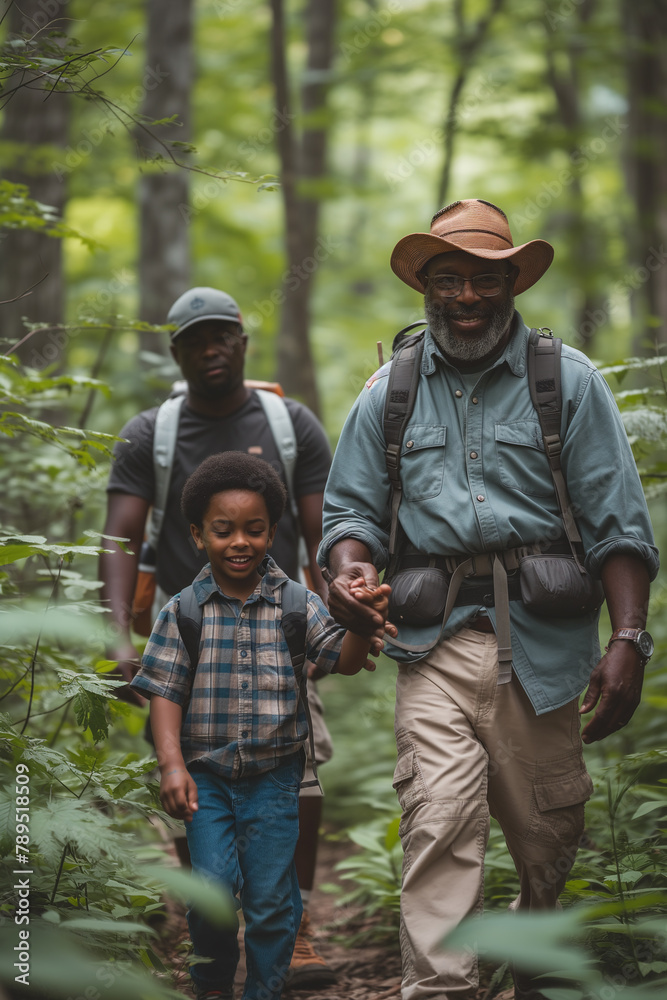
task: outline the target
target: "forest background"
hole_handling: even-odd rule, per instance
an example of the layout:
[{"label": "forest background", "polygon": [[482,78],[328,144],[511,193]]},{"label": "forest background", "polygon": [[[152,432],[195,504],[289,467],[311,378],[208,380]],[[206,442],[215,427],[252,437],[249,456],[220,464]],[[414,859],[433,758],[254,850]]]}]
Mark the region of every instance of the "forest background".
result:
[{"label": "forest background", "polygon": [[[398,330],[421,316],[420,298],[395,278],[387,265],[392,246],[406,232],[427,231],[432,213],[456,198],[483,197],[505,209],[517,244],[539,236],[555,244],[555,262],[544,279],[517,302],[528,324],[547,327],[601,364],[619,401],[651,506],[658,542],[665,542],[666,402],[664,372],[667,308],[667,10],[664,0],[377,0],[110,2],[3,0],[1,77],[0,288],[3,351],[0,459],[3,476],[2,664],[3,760],[35,790],[28,833],[17,833],[16,785],[0,797],[0,845],[4,858],[1,936],[17,944],[12,866],[23,845],[31,846],[32,939],[58,962],[33,964],[33,990],[48,982],[52,995],[73,996],[70,956],[76,956],[80,989],[100,982],[100,960],[111,980],[103,995],[147,995],[151,989],[127,959],[139,953],[146,967],[163,972],[146,919],[161,906],[162,880],[145,862],[155,858],[143,821],[156,810],[138,712],[113,700],[102,619],[96,608],[96,566],[111,438],[131,415],[164,399],[175,376],[161,324],[179,293],[196,284],[225,288],[240,302],[249,339],[247,376],[278,380],[320,414],[333,446],[355,396]],[[597,790],[587,812],[591,851],[582,851],[568,886],[569,924],[548,929],[549,942],[585,924],[589,960],[579,995],[655,996],[667,970],[664,942],[653,923],[665,900],[664,693],[667,591],[663,574],[654,586],[649,621],[657,643],[642,705],[630,728],[586,752]],[[344,685],[328,679],[322,686],[337,753],[325,770],[327,825],[350,834],[362,849],[349,871],[353,892],[341,902],[381,918],[377,930],[395,941],[400,856],[393,791],[393,664],[384,658],[375,674]],[[515,893],[511,864],[494,829],[487,876],[488,902],[502,908]],[[488,949],[500,964],[509,953],[500,928]],[[17,972],[5,958],[0,974],[11,985]]]}]

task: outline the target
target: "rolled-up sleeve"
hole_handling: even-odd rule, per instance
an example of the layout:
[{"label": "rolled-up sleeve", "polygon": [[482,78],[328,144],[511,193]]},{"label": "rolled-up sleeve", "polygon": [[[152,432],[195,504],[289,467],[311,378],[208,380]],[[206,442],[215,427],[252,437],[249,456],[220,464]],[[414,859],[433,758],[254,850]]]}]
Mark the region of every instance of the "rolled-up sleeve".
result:
[{"label": "rolled-up sleeve", "polygon": [[321,566],[327,566],[331,548],[344,539],[357,539],[368,547],[373,562],[379,570],[387,564],[390,520],[390,485],[385,464],[385,445],[380,416],[382,405],[377,381],[369,388],[365,388],[355,403],[344,425],[334,457],[325,492],[323,515],[323,536],[318,555],[318,561]]},{"label": "rolled-up sleeve", "polygon": [[159,614],[144,652],[140,669],[131,682],[131,687],[148,697],[154,694],[176,703],[184,707],[189,701],[191,690],[191,677],[189,667],[189,657],[181,638],[174,609],[176,598],[172,598]]},{"label": "rolled-up sleeve", "polygon": [[581,534],[586,554],[586,567],[593,576],[599,578],[603,563],[612,555],[622,554],[634,556],[645,563],[650,579],[655,579],[659,566],[658,550],[655,545],[647,506],[632,452],[623,423],[611,390],[600,373],[592,369],[582,388],[580,397],[566,434],[563,449],[562,462],[575,517]]}]

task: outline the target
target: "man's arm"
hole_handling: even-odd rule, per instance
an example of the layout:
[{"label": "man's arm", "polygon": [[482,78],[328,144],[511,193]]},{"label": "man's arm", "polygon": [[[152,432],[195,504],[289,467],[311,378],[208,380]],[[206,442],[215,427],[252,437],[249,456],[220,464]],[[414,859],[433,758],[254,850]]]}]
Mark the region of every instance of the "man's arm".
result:
[{"label": "man's arm", "polygon": [[[588,713],[597,705],[594,715],[583,730],[582,737],[584,743],[592,743],[605,738],[628,723],[640,701],[644,670],[640,656],[629,640],[615,640],[592,672],[587,692],[580,710],[581,715]],[[626,554],[609,555],[602,567],[601,576],[610,616],[612,631],[620,627],[645,628],[649,597],[649,574],[644,560]]]},{"label": "man's arm", "polygon": [[[107,516],[104,530],[105,534],[129,539],[128,544],[132,554],[125,553],[113,541],[106,544],[115,551],[100,555],[99,570],[100,578],[103,582],[101,597],[102,604],[109,608],[116,638],[109,652],[110,658],[119,660],[119,675],[129,682],[138,669],[138,655],[130,637],[131,610],[136,581],[139,556],[149,507],[149,502],[139,496],[118,492],[110,492],[108,496]],[[139,694],[127,688],[121,688],[116,691],[123,699],[141,705],[146,702]]]}]

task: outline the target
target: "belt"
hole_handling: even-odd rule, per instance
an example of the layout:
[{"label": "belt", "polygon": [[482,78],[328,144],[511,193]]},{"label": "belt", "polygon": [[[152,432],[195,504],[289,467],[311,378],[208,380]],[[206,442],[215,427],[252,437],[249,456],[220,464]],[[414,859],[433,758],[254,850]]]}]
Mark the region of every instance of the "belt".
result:
[{"label": "belt", "polygon": [[465,627],[483,633],[494,633],[495,630],[491,621],[487,615],[478,615],[466,623]]},{"label": "belt", "polygon": [[[569,543],[565,541],[555,543],[546,548],[536,544],[460,557],[452,556],[431,556],[416,552],[406,552],[400,559],[401,566],[436,566],[451,575],[449,582],[440,633],[436,641],[415,645],[393,640],[391,645],[415,652],[427,653],[439,642],[453,607],[474,604],[496,607],[496,631],[499,663],[498,684],[510,681],[512,658],[510,624],[510,601],[520,599],[520,583],[517,572],[520,559],[528,555],[549,552],[570,552]],[[472,577],[476,580],[474,584],[466,582]]]},{"label": "belt", "polygon": [[[493,576],[476,579],[474,584],[462,583],[454,602],[454,606],[479,605],[490,607],[495,605],[494,583]],[[507,576],[507,585],[508,597],[510,601],[521,600],[520,581],[517,574]]]}]

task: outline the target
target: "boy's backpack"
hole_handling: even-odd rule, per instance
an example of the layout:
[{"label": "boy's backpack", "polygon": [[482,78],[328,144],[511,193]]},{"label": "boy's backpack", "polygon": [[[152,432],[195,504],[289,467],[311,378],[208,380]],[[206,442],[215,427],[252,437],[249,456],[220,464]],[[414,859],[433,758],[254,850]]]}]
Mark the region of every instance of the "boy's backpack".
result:
[{"label": "boy's backpack", "polygon": [[[549,464],[566,536],[574,559],[581,572],[582,541],[572,512],[572,508],[560,460],[562,445],[560,434],[562,403],[560,368],[562,340],[554,337],[548,328],[534,329],[529,334],[527,365],[529,387],[532,401],[540,422],[546,456]],[[391,521],[389,545],[390,562],[394,560],[398,527],[398,515],[402,494],[400,475],[400,459],[404,434],[414,407],[419,381],[425,329],[413,334],[409,332],[424,325],[423,319],[403,329],[394,337],[384,413],[384,431],[386,446],[386,465],[391,487]]]},{"label": "boy's backpack", "polygon": [[[155,592],[155,557],[161,534],[168,498],[181,410],[186,398],[187,384],[184,380],[173,384],[171,396],[159,407],[156,418],[153,441],[153,459],[155,483],[154,501],[139,562],[137,583],[133,605],[133,630],[141,635],[150,635],[152,623],[152,608]],[[244,385],[256,391],[268,422],[283,466],[291,512],[298,530],[299,524],[298,509],[294,495],[293,483],[297,452],[296,436],[290,415],[283,398],[284,394],[280,384],[247,380]],[[299,567],[307,566],[308,558],[303,538],[299,534]]]},{"label": "boy's backpack", "polygon": [[[304,708],[308,725],[310,757],[315,779],[302,783],[302,787],[317,786],[321,788],[317,773],[312,722],[307,695],[307,672],[304,668],[307,624],[307,587],[289,579],[283,586],[281,599],[282,611],[281,625],[284,633],[299,691],[299,704]],[[202,608],[196,600],[193,586],[189,585],[181,592],[176,614],[179,631],[189,657],[192,673],[196,671],[199,659],[199,650],[202,627]]]}]

